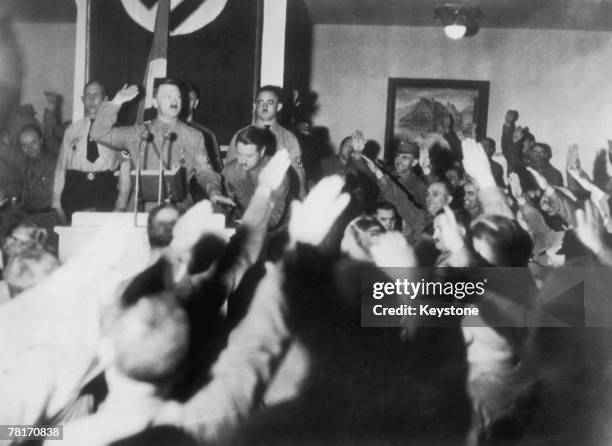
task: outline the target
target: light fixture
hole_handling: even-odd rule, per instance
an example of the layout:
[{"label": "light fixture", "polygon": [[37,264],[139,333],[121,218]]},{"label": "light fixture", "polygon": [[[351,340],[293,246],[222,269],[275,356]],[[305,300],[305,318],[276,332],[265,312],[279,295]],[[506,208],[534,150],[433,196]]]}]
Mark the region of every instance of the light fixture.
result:
[{"label": "light fixture", "polygon": [[458,39],[462,38],[465,34],[467,29],[466,26],[458,24],[452,24],[444,26],[444,30],[446,36],[452,39]]},{"label": "light fixture", "polygon": [[479,29],[479,21],[485,17],[480,8],[465,6],[458,4],[449,3],[449,4],[440,5],[435,8],[434,14],[434,18],[442,23],[446,36],[452,39],[459,39],[463,37],[470,37],[476,34]]}]

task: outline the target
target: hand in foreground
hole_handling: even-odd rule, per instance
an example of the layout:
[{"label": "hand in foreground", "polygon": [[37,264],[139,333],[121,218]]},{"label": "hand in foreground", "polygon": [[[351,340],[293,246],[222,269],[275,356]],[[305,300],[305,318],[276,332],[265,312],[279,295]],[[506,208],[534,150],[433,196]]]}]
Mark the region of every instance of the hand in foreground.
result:
[{"label": "hand in foreground", "polygon": [[361,153],[365,147],[366,141],[363,134],[360,130],[355,130],[352,135],[352,142],[353,148],[357,153]]},{"label": "hand in foreground", "polygon": [[443,206],[444,214],[439,216],[440,234],[441,241],[452,254],[464,248],[465,244],[464,237],[463,239],[464,232],[457,222],[454,213],[448,206]]},{"label": "hand in foreground", "polygon": [[421,147],[420,150],[419,161],[418,159],[419,164],[425,175],[429,175],[431,171],[431,163],[430,159],[429,148],[427,147]]},{"label": "hand in foreground", "polygon": [[466,173],[476,181],[481,189],[496,187],[495,181],[491,172],[490,163],[483,147],[473,139],[467,139],[462,142],[462,150],[464,158],[463,163]]},{"label": "hand in foreground", "polygon": [[57,111],[61,99],[60,95],[57,94],[52,92],[44,92],[46,99],[47,102],[46,109],[53,111]]},{"label": "hand in foreground", "polygon": [[289,226],[289,231],[292,241],[314,245],[320,244],[333,224],[351,200],[349,194],[341,192],[345,182],[338,176],[334,175],[323,179],[312,189],[303,202],[293,201],[292,210]]},{"label": "hand in foreground", "polygon": [[283,148],[277,151],[264,168],[260,171],[258,178],[258,187],[269,189],[270,191],[274,191],[278,189],[282,183],[290,163],[289,155],[287,149]]},{"label": "hand in foreground", "polygon": [[605,245],[604,234],[605,236],[604,222],[595,205],[591,200],[585,201],[585,210],[578,209],[576,212],[576,234],[582,243],[596,254],[599,254],[604,249]]},{"label": "hand in foreground", "polygon": [[575,144],[571,144],[568,149],[566,160],[566,166],[567,170],[572,171],[576,170],[579,171],[581,167],[579,156],[579,147]]},{"label": "hand in foreground", "polygon": [[551,187],[547,180],[538,172],[534,169],[530,167],[527,167],[527,169],[531,174],[535,180],[541,190],[547,190]]},{"label": "hand in foreground", "polygon": [[370,248],[370,252],[374,261],[378,267],[414,267],[418,266],[415,254],[411,246],[407,242],[404,236],[398,232],[392,231],[380,235]]},{"label": "hand in foreground", "polygon": [[213,213],[212,204],[207,200],[202,200],[187,210],[179,219],[176,223],[173,229],[173,239],[171,243],[172,247],[180,250],[189,249],[211,228],[207,224]]},{"label": "hand in foreground", "polygon": [[116,94],[112,101],[114,103],[118,105],[128,102],[135,98],[138,95],[139,91],[138,87],[135,85],[128,86],[126,83]]},{"label": "hand in foreground", "polygon": [[511,172],[508,177],[508,180],[510,187],[512,195],[517,199],[522,198],[523,196],[523,192],[518,175],[514,172]]},{"label": "hand in foreground", "polygon": [[236,207],[238,205],[230,198],[225,196],[220,193],[213,193],[210,197],[210,201],[215,204],[218,205],[227,205],[232,207]]}]

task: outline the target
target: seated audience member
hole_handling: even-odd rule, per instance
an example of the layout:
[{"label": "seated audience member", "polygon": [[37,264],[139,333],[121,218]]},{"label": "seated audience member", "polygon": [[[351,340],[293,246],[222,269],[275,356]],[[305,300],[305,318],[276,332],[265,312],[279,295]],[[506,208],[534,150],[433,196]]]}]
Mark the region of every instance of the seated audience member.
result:
[{"label": "seated audience member", "polygon": [[402,232],[403,227],[405,223],[401,218],[397,210],[393,204],[385,201],[381,201],[383,202],[378,202],[372,212],[372,214],[382,225],[386,231],[395,231]]},{"label": "seated audience member", "polygon": [[552,150],[548,144],[540,143],[536,143],[532,148],[530,152],[531,153],[529,166],[531,167],[543,176],[547,181],[547,182],[553,186],[563,186],[563,177],[561,173],[550,164],[550,160],[552,157]]},{"label": "seated audience member", "polygon": [[46,250],[41,246],[35,246],[19,251],[10,257],[6,266],[3,270],[3,278],[8,286],[10,296],[14,297],[21,292],[31,288],[39,283],[59,266],[59,262],[57,258]]},{"label": "seated audience member", "polygon": [[[267,153],[276,151],[276,140],[272,132],[252,125],[239,132],[236,137],[236,158],[228,162],[222,170],[223,183],[208,183],[207,192],[212,201],[218,203],[226,203],[234,207],[235,218],[240,218],[244,211],[248,206],[253,195],[260,181],[259,177],[261,172],[269,162],[271,158]],[[270,229],[276,229],[286,224],[289,210],[289,202],[291,198],[289,191],[289,181],[286,177],[277,193],[271,216],[268,223]]]},{"label": "seated audience member", "polygon": [[495,161],[492,158],[496,151],[496,145],[495,141],[491,138],[485,136],[480,142],[484,149],[489,159],[490,164],[490,168],[496,183],[500,188],[505,186],[504,178],[504,174],[503,167]]}]

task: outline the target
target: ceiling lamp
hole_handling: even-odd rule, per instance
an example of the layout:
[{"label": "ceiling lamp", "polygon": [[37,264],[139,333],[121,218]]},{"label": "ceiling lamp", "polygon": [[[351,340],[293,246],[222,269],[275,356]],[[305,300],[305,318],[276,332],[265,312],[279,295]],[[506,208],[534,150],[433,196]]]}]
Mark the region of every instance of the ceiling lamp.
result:
[{"label": "ceiling lamp", "polygon": [[463,37],[470,37],[476,34],[479,29],[479,21],[485,17],[480,8],[465,6],[458,4],[444,4],[436,7],[434,13],[434,18],[443,24],[445,33],[450,39],[459,39]]}]

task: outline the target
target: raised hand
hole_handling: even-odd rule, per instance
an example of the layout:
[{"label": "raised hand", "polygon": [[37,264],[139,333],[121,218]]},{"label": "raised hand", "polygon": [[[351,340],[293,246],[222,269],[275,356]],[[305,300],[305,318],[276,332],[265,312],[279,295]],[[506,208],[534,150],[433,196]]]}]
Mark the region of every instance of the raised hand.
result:
[{"label": "raised hand", "polygon": [[208,231],[207,222],[210,221],[210,217],[213,213],[212,204],[207,200],[202,200],[187,210],[187,212],[180,217],[173,229],[173,239],[170,246],[182,250],[189,249]]},{"label": "raised hand", "polygon": [[379,267],[414,267],[418,266],[417,260],[413,249],[408,244],[404,236],[400,232],[392,231],[380,235],[374,242],[370,248],[370,252],[375,263]]},{"label": "raised hand", "polygon": [[269,189],[270,191],[274,191],[279,188],[290,165],[290,161],[288,152],[286,148],[282,148],[277,151],[264,168],[260,171],[258,178],[258,187]]},{"label": "raised hand", "polygon": [[534,178],[538,186],[541,190],[547,190],[551,187],[547,180],[538,172],[534,169],[530,167],[527,167],[527,169],[531,174]]},{"label": "raised hand", "polygon": [[216,192],[211,194],[210,199],[211,202],[218,205],[226,205],[234,207],[238,206],[237,205],[231,198],[225,196],[220,193]]},{"label": "raised hand", "polygon": [[355,130],[352,135],[352,142],[353,148],[357,153],[361,153],[365,147],[366,141],[363,134],[360,130]]},{"label": "raised hand", "polygon": [[60,99],[61,99],[59,95],[55,93],[51,92],[44,92],[47,102],[46,109],[53,111],[57,111],[58,106],[59,108]]},{"label": "raised hand", "polygon": [[605,247],[604,233],[605,235],[604,222],[595,205],[591,200],[585,201],[585,210],[578,209],[576,212],[576,234],[582,243],[596,254],[599,254]]},{"label": "raised hand", "polygon": [[566,162],[566,167],[568,171],[576,170],[579,171],[581,167],[579,156],[579,147],[575,144],[573,144],[568,147]]},{"label": "raised hand", "polygon": [[128,86],[126,83],[116,94],[112,101],[114,103],[118,105],[128,102],[135,98],[138,95],[139,91],[138,87],[135,85]]},{"label": "raised hand", "polygon": [[467,139],[462,142],[462,150],[464,158],[463,163],[466,173],[476,181],[481,189],[485,189],[491,187],[496,187],[495,181],[491,172],[490,163],[485,151],[481,144],[477,143],[474,139]]},{"label": "raised hand", "polygon": [[512,195],[517,199],[521,198],[523,197],[523,193],[522,189],[518,175],[514,172],[511,172],[508,177],[508,179]]},{"label": "raised hand", "polygon": [[313,188],[302,203],[293,201],[289,230],[292,241],[314,245],[320,244],[337,218],[347,206],[350,200],[349,193],[340,193],[345,183],[337,174],[323,179]]},{"label": "raised hand", "polygon": [[443,206],[444,214],[439,216],[440,237],[441,241],[451,253],[457,252],[465,247],[465,242],[463,236],[464,232],[457,222],[454,213],[448,206]]},{"label": "raised hand", "polygon": [[431,163],[429,153],[429,148],[427,147],[421,147],[420,149],[419,160],[419,164],[425,175],[428,175],[431,171]]}]

